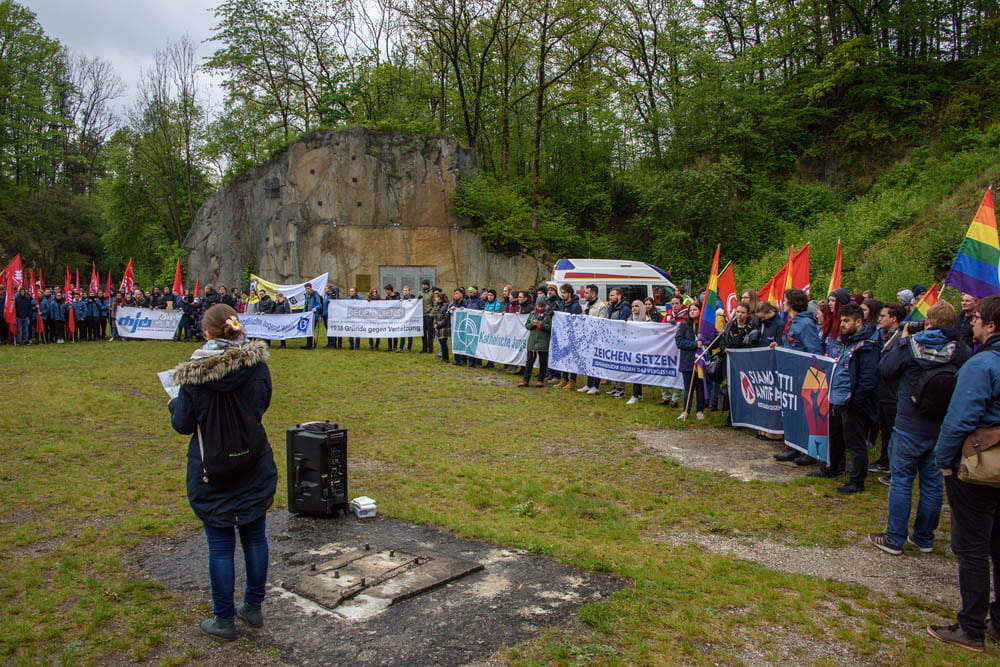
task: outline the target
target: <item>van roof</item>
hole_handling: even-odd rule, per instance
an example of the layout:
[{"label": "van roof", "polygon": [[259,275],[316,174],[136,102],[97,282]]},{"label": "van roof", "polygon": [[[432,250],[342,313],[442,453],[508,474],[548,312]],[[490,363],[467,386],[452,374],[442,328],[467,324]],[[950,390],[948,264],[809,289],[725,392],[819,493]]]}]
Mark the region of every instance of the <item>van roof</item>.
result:
[{"label": "van roof", "polygon": [[556,282],[585,280],[600,281],[638,281],[662,283],[674,287],[670,274],[656,266],[645,262],[608,259],[559,259],[554,268],[553,277]]}]

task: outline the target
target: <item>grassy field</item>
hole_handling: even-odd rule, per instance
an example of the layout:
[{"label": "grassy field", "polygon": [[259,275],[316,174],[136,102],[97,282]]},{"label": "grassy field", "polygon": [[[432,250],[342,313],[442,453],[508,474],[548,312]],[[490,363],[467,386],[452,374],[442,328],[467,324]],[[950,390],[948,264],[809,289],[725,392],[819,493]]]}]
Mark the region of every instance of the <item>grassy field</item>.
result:
[{"label": "grassy field", "polygon": [[[630,432],[642,428],[677,428],[676,412],[646,403],[628,408],[620,401],[555,390],[517,389],[497,382],[510,377],[496,371],[446,366],[428,355],[294,348],[271,351],[274,400],[265,420],[282,471],[285,426],[311,419],[333,419],[351,429],[352,494],[376,497],[383,515],[437,525],[456,533],[529,550],[586,568],[617,573],[635,583],[610,599],[582,608],[577,626],[549,631],[530,643],[510,649],[506,657],[514,663],[732,663],[748,637],[764,647],[784,628],[817,641],[842,643],[867,660],[935,664],[982,664],[984,658],[942,645],[923,634],[922,623],[952,618],[953,610],[917,599],[885,598],[862,587],[783,572],[687,546],[671,546],[649,538],[678,530],[750,535],[793,544],[839,546],[855,543],[885,520],[885,492],[878,483],[858,497],[837,497],[830,482],[804,479],[788,483],[740,482],[723,475],[690,470],[642,448]],[[195,622],[170,591],[129,568],[129,551],[146,542],[199,527],[183,495],[185,439],[170,430],[166,401],[155,375],[190,354],[193,345],[163,342],[127,342],[0,349],[0,540],[1,576],[0,655],[5,662],[28,664],[154,659],[158,662],[212,658],[178,641],[176,629]],[[276,508],[286,505],[283,482],[279,483]],[[716,428],[712,421],[683,428]]]}]

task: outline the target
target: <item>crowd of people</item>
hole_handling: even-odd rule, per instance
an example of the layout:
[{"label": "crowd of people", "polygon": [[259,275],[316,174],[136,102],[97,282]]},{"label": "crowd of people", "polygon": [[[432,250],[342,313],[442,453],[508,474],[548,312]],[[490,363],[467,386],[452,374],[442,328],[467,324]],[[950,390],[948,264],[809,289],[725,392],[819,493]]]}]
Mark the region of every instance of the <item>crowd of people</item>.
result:
[{"label": "crowd of people", "polygon": [[[994,588],[1000,585],[1000,488],[966,483],[957,477],[963,442],[972,433],[1000,423],[1000,295],[979,299],[963,293],[959,311],[942,299],[927,309],[922,322],[907,321],[924,288],[901,289],[894,300],[882,303],[870,291],[857,294],[838,288],[818,302],[799,289],[787,289],[780,304],[759,300],[755,290],[744,290],[729,319],[717,308],[715,334],[708,340],[701,332],[703,303],[678,290],[663,305],[650,299],[627,301],[621,288],[610,288],[606,302],[599,298],[597,285],[588,285],[582,297],[569,285],[545,284],[522,291],[506,284],[501,290],[458,287],[449,294],[425,281],[418,290],[387,285],[361,296],[352,287],[343,298],[354,300],[423,300],[424,329],[419,353],[438,354],[442,362],[475,367],[494,363],[449,352],[452,315],[458,308],[527,315],[527,358],[524,365],[506,369],[521,376],[519,387],[550,387],[597,395],[605,383],[609,397],[625,398],[625,384],[548,369],[548,353],[554,312],[628,321],[675,324],[683,390],[661,388],[659,404],[681,408],[677,419],[704,418],[706,409],[727,410],[726,350],[771,346],[835,358],[829,385],[829,462],[821,463],[790,446],[774,456],[778,461],[817,468],[809,476],[847,481],[835,490],[844,495],[862,492],[870,472],[889,487],[886,529],[869,535],[870,542],[888,554],[900,556],[908,545],[920,552],[931,552],[945,492],[951,508],[952,548],[958,558],[963,605],[957,624],[927,628],[934,637],[973,649],[982,648],[984,634],[1000,637],[1000,620],[1000,602],[990,603],[990,559],[994,564]],[[0,291],[0,304],[13,297],[17,325],[14,331],[0,330],[0,340],[18,345],[115,339],[114,316],[121,306],[184,311],[175,340],[203,339],[202,314],[216,304],[225,304],[238,313],[290,313],[292,307],[285,295],[209,285],[202,296],[174,294],[169,287],[111,295],[75,290],[68,300],[61,287],[43,289],[37,303],[25,288],[10,296]],[[340,289],[329,284],[321,295],[307,285],[302,306],[324,327],[330,301],[341,298]],[[368,350],[412,351],[414,339],[368,339]],[[643,400],[643,386],[635,384],[628,393],[630,405]],[[327,336],[326,348],[343,348],[343,338]],[[913,486],[919,489],[915,518],[910,525]],[[347,348],[361,350],[361,338],[347,337]],[[71,337],[66,327],[71,308],[76,326]],[[301,349],[317,348],[313,337]]]}]

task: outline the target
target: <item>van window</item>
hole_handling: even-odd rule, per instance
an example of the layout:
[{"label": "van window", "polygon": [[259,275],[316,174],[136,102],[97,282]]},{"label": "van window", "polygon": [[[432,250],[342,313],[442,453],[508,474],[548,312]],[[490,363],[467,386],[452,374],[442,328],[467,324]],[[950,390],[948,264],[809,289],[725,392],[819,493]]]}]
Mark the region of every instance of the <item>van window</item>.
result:
[{"label": "van window", "polygon": [[669,297],[669,293],[667,289],[661,286],[655,285],[652,288],[654,302],[657,306],[667,304]]},{"label": "van window", "polygon": [[646,285],[638,285],[632,284],[630,285],[609,285],[607,289],[610,293],[610,290],[616,287],[622,291],[625,302],[631,304],[632,301],[637,300],[644,300],[648,294]]}]

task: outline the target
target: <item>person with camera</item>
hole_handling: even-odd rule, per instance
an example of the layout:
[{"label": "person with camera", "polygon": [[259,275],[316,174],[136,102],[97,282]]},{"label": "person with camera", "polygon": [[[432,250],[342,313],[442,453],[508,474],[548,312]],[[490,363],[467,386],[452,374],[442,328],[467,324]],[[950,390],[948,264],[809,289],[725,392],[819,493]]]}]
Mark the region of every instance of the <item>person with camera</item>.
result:
[{"label": "person with camera", "polygon": [[[940,301],[928,310],[923,330],[911,335],[907,327],[902,328],[899,343],[891,347],[882,358],[879,368],[883,382],[898,382],[896,415],[889,448],[891,482],[888,498],[888,519],[885,533],[871,533],[868,538],[875,546],[892,555],[901,555],[906,541],[925,553],[932,551],[934,531],[937,527],[942,506],[943,482],[935,461],[933,451],[951,395],[948,389],[953,386],[955,374],[970,354],[955,328],[955,310],[948,302]],[[911,535],[907,532],[914,480],[919,476],[919,501]]]},{"label": "person with camera", "polygon": [[[958,370],[955,388],[934,449],[934,462],[943,475],[951,516],[951,548],[958,561],[961,607],[954,625],[928,626],[927,631],[935,638],[978,652],[983,652],[985,635],[1000,644],[1000,536],[1000,475],[995,457],[1000,454],[998,447],[992,447],[999,439],[1000,411],[1000,296],[992,295],[980,300],[971,317],[974,340],[984,346]],[[963,445],[970,448],[977,443],[991,448],[981,452],[981,461],[988,461],[991,465],[979,465],[976,470],[985,469],[988,474],[972,477],[963,462]],[[993,597],[990,601],[991,576],[990,568],[992,560]]]},{"label": "person with camera", "polygon": [[[201,622],[200,631],[222,642],[237,639],[235,616],[254,628],[263,626],[261,605],[264,599],[269,554],[266,533],[266,514],[276,491],[277,471],[261,418],[270,405],[272,391],[267,348],[259,341],[247,342],[234,308],[219,303],[206,310],[201,323],[205,344],[174,369],[173,376],[179,395],[168,403],[172,426],[179,434],[190,435],[187,457],[187,492],[190,505],[203,524],[208,543],[209,565],[214,617]],[[238,609],[234,604],[235,573],[234,566],[235,535],[238,531],[243,551],[246,575],[244,602]]]}]

